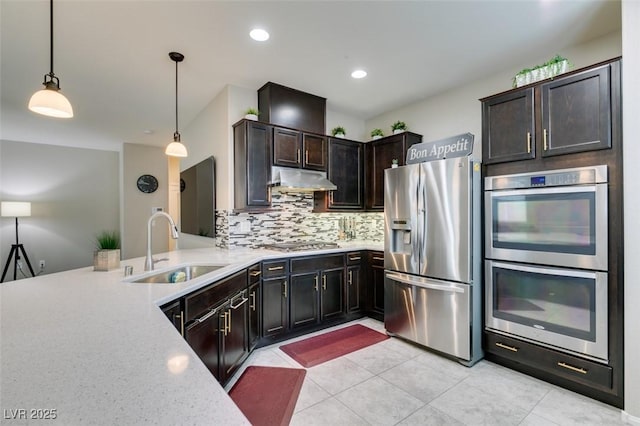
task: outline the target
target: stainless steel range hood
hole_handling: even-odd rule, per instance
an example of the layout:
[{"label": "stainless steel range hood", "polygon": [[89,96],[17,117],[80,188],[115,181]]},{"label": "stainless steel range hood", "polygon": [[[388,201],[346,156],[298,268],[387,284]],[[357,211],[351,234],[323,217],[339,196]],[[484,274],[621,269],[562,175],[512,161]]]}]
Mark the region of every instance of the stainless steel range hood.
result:
[{"label": "stainless steel range hood", "polygon": [[294,191],[325,191],[338,189],[336,185],[327,179],[326,172],[275,166],[272,169],[272,185],[281,187],[283,189],[290,189]]}]

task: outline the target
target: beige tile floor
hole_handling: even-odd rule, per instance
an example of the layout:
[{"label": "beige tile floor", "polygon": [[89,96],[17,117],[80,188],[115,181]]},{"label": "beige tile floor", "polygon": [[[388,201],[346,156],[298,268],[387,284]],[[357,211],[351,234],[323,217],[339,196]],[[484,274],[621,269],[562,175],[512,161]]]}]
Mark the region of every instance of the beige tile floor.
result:
[{"label": "beige tile floor", "polygon": [[[295,425],[512,425],[534,426],[561,425],[622,425],[621,410],[484,360],[470,368],[392,337],[385,341],[308,369],[291,423]],[[311,336],[305,336],[256,350],[227,386],[229,390],[248,365],[255,365],[303,368],[299,364],[279,349],[281,345]],[[370,319],[364,319],[357,322],[384,333],[383,323]],[[320,334],[333,330],[329,329],[313,334]]]}]

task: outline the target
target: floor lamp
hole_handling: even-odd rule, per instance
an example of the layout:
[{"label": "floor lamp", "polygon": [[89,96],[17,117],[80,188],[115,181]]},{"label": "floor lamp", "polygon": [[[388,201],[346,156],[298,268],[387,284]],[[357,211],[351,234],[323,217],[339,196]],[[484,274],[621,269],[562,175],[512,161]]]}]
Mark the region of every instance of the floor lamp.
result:
[{"label": "floor lamp", "polygon": [[13,279],[16,280],[17,276],[17,271],[21,253],[25,261],[32,276],[35,276],[34,272],[28,257],[22,244],[19,243],[18,230],[18,217],[26,217],[31,216],[31,202],[7,202],[3,201],[0,205],[0,216],[5,217],[15,217],[15,229],[16,239],[15,244],[12,245],[11,250],[3,271],[0,283],[4,282],[5,277],[9,268],[12,259],[14,260]]}]

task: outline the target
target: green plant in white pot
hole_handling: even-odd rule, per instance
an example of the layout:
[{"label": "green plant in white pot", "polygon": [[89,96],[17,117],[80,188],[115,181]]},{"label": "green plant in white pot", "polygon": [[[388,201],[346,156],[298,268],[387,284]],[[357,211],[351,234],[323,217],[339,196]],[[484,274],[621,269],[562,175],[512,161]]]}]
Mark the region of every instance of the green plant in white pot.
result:
[{"label": "green plant in white pot", "polygon": [[94,252],[94,271],[107,271],[120,268],[120,248],[121,240],[118,231],[104,231],[96,236],[96,249]]},{"label": "green plant in white pot", "polygon": [[332,136],[339,138],[344,138],[346,134],[345,128],[341,126],[337,126],[333,128],[331,132]]},{"label": "green plant in white pot", "polygon": [[407,130],[408,128],[405,122],[401,121],[397,121],[391,125],[392,130],[394,134],[402,133],[403,132]]},{"label": "green plant in white pot", "polygon": [[248,108],[245,112],[245,118],[247,119],[254,120],[254,121],[258,120],[259,112],[259,110],[255,108]]},{"label": "green plant in white pot", "polygon": [[376,128],[372,130],[370,134],[373,140],[378,139],[384,136],[384,134],[382,130],[378,128]]}]

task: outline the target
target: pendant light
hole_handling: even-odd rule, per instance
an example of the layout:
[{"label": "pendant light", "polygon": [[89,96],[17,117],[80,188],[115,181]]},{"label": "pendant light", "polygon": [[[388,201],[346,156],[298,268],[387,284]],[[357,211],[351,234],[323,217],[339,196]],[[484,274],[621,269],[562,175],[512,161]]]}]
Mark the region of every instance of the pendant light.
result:
[{"label": "pendant light", "polygon": [[165,154],[169,156],[180,157],[187,157],[188,153],[186,148],[181,142],[181,138],[180,134],[178,130],[178,63],[183,61],[184,57],[183,55],[177,52],[170,52],[169,55],[170,59],[174,61],[176,65],[176,93],[175,100],[176,122],[176,129],[174,133],[173,141],[166,147]]},{"label": "pendant light", "polygon": [[30,99],[28,106],[29,110],[44,115],[57,118],[69,118],[73,117],[73,110],[71,104],[67,99],[60,91],[59,79],[55,75],[53,71],[54,58],[53,37],[53,0],[50,0],[50,73],[45,74],[43,84],[45,88],[34,93]]}]

